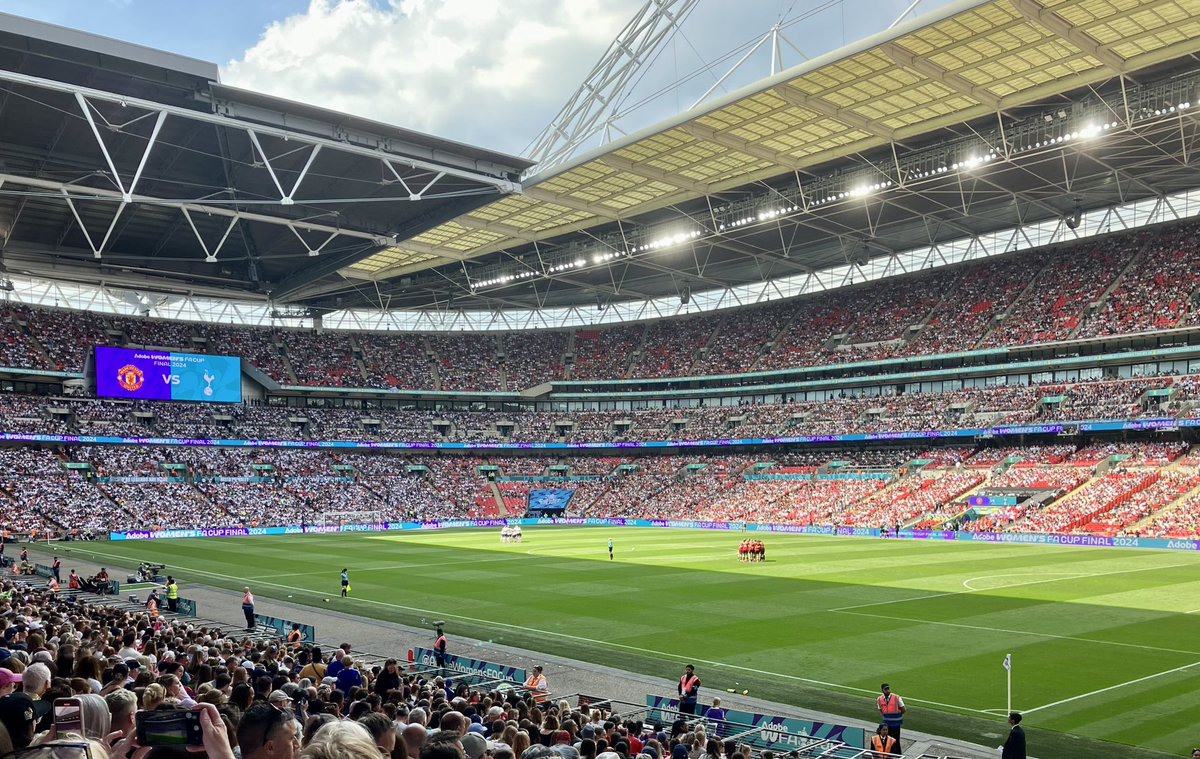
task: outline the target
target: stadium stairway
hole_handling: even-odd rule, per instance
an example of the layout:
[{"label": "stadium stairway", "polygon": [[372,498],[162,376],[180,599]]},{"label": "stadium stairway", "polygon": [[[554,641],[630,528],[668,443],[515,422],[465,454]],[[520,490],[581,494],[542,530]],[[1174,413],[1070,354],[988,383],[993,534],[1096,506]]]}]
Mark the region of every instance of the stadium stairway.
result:
[{"label": "stadium stairway", "polygon": [[1125,528],[1125,533],[1131,533],[1143,530],[1154,521],[1174,511],[1200,493],[1200,483],[1190,489],[1182,493],[1169,503],[1152,512],[1141,519]]},{"label": "stadium stairway", "polygon": [[1144,473],[1140,480],[1131,488],[1119,494],[1091,512],[1079,516],[1067,525],[1066,530],[1073,530],[1078,529],[1099,519],[1130,500],[1133,496],[1144,491],[1154,485],[1162,477],[1158,470],[1151,470]]},{"label": "stadium stairway", "polygon": [[653,322],[647,322],[647,324],[641,327],[641,331],[636,345],[625,358],[625,365],[619,379],[629,379],[631,376],[639,358],[646,348],[647,340]]},{"label": "stadium stairway", "polygon": [[1089,321],[1089,317],[1103,310],[1104,306],[1114,292],[1124,280],[1126,276],[1134,267],[1143,263],[1143,256],[1146,250],[1156,241],[1152,238],[1147,240],[1139,250],[1112,280],[1108,286],[1095,301],[1085,306],[1076,325],[1072,328],[1067,337],[1068,340],[1075,339],[1084,325]]},{"label": "stadium stairway", "polygon": [[509,510],[507,505],[507,501],[499,487],[494,481],[489,481],[489,488],[495,501],[496,507],[495,513],[500,519],[509,516]]},{"label": "stadium stairway", "polygon": [[276,338],[272,343],[275,351],[281,359],[282,366],[291,384],[300,384],[292,361],[285,348],[281,342]]},{"label": "stadium stairway", "polygon": [[1012,299],[1003,311],[995,315],[979,337],[969,350],[975,350],[981,348],[989,337],[997,328],[1005,323],[1014,309],[1030,292],[1038,281],[1043,269],[1034,274],[1016,296]]},{"label": "stadium stairway", "polygon": [[55,363],[44,346],[27,324],[18,327],[24,335],[28,343],[34,350],[42,361],[44,366],[49,367],[55,367]]}]

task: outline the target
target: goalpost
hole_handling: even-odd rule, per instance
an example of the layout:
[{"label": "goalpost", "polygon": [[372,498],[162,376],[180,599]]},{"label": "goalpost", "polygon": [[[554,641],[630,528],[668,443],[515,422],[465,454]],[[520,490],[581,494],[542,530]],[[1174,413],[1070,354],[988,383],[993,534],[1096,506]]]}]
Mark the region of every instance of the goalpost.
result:
[{"label": "goalpost", "polygon": [[379,510],[350,510],[348,511],[335,511],[322,514],[321,519],[321,527],[354,524],[374,524],[383,522],[383,512]]}]

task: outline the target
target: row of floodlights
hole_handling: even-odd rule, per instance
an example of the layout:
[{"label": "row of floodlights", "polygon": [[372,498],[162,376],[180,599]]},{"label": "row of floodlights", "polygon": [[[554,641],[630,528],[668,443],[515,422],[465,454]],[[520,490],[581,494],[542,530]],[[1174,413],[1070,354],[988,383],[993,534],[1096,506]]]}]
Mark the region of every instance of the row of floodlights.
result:
[{"label": "row of floodlights", "polygon": [[[678,232],[653,239],[641,245],[631,247],[629,250],[613,250],[603,253],[592,254],[590,260],[593,265],[601,265],[622,257],[627,257],[639,252],[664,249],[685,243],[700,237],[704,232],[700,228],[688,231]],[[495,276],[488,279],[471,282],[471,287],[476,288],[503,285],[544,275],[540,271],[528,269],[515,273]],[[581,256],[574,259],[561,261],[544,269],[546,275],[582,268],[588,265],[588,257]]]},{"label": "row of floodlights", "polygon": [[857,185],[846,190],[832,193],[830,195],[818,198],[812,202],[812,206],[815,207],[835,202],[849,198],[862,197],[891,187],[895,184],[889,179],[882,181],[869,184]]},{"label": "row of floodlights", "polygon": [[[664,236],[625,251],[617,250],[591,256],[592,265],[598,265],[636,253],[664,249],[696,239],[704,233],[697,229]],[[1015,148],[1014,153],[1047,147],[1080,139],[1088,139],[1122,125],[1119,121],[1113,121],[1100,124],[1088,123],[1078,130]],[[911,174],[908,179],[920,179],[944,174],[951,171],[970,170],[999,158],[997,150],[993,147],[989,152],[979,155],[972,155],[959,162]],[[718,224],[718,231],[722,232],[769,220],[801,210],[798,205],[785,205],[750,213],[731,222]],[[850,198],[860,197],[892,187],[894,183],[890,179],[870,184],[859,185],[812,201],[814,207]],[[504,284],[540,276],[542,272],[526,270],[513,274],[507,274],[471,283],[473,288]],[[586,258],[581,257],[573,260],[561,262],[546,269],[546,275],[584,267],[588,262]],[[1155,117],[1188,110],[1191,106],[1189,101],[1154,110]]]}]

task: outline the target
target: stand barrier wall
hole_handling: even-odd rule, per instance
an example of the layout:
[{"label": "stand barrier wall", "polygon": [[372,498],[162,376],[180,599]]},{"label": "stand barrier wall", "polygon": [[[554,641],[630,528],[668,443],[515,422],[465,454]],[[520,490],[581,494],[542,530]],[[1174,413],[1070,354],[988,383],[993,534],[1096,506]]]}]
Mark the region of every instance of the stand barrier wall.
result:
[{"label": "stand barrier wall", "polygon": [[[451,673],[480,676],[489,681],[508,680],[520,685],[524,683],[528,675],[525,669],[446,653],[446,669]],[[433,669],[437,667],[434,650],[417,646],[414,650],[414,661],[419,668]]]},{"label": "stand barrier wall", "polygon": [[[766,715],[729,709],[723,722],[715,725],[715,730],[709,733],[723,738],[728,736],[720,733],[736,729],[740,735],[739,740],[752,744],[755,748],[774,751],[781,755],[809,744],[813,739],[837,741],[854,748],[862,749],[867,747],[867,731],[861,728],[787,717]],[[646,700],[650,718],[658,720],[662,724],[670,724],[678,712],[679,699],[647,695]]]},{"label": "stand barrier wall", "polygon": [[528,518],[505,520],[457,520],[433,522],[395,522],[355,525],[293,526],[246,528],[181,529],[169,530],[117,532],[109,533],[112,541],[269,536],[365,532],[410,531],[468,528],[499,528],[505,526],[587,526],[698,529],[733,532],[791,534],[914,540],[1136,548],[1160,550],[1200,551],[1200,540],[1065,534],[902,530],[897,534],[875,528],[754,524],[682,520],[611,519],[570,517],[553,518]]}]

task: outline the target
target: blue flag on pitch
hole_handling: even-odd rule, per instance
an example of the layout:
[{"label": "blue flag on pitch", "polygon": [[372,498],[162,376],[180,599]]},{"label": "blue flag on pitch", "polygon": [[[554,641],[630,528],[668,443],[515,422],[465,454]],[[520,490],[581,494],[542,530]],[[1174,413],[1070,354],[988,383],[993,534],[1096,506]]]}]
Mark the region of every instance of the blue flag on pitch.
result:
[{"label": "blue flag on pitch", "polygon": [[1012,664],[1011,661],[1011,654],[1007,654],[1003,662],[1003,666],[1007,671],[1011,671]]}]

